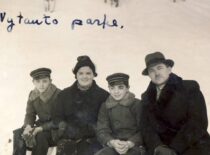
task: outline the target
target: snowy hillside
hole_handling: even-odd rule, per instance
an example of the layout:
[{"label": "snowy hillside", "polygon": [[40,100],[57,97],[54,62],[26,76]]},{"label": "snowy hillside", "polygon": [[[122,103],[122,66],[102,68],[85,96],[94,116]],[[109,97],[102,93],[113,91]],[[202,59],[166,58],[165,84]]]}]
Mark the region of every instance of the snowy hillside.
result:
[{"label": "snowy hillside", "polygon": [[[53,81],[59,88],[64,88],[70,85],[74,80],[71,70],[75,64],[77,55],[88,54],[94,61],[97,66],[97,71],[100,75],[95,79],[103,88],[107,88],[105,78],[109,74],[114,72],[121,71],[128,73],[131,77],[131,89],[139,99],[141,94],[147,87],[149,80],[147,77],[143,77],[140,72],[145,68],[144,57],[148,52],[161,51],[169,58],[174,59],[175,63],[174,71],[186,79],[194,79],[198,81],[207,103],[209,114],[210,112],[210,99],[209,80],[210,70],[209,66],[210,48],[210,0],[179,0],[175,3],[170,0],[120,0],[120,6],[117,8],[104,3],[104,0],[61,0],[57,0],[55,12],[51,13],[44,12],[43,1],[39,0],[27,1],[29,0],[0,0],[0,13],[6,13],[5,21],[0,22],[0,91],[1,95],[0,102],[0,155],[12,155],[12,130],[21,126],[23,122],[28,94],[33,87],[31,80],[28,74],[31,70],[41,66],[51,67],[53,71]],[[50,16],[50,19],[57,19],[59,23],[54,25],[49,26],[45,24],[38,26],[34,25],[18,24],[18,20],[17,16],[21,14],[23,19],[38,19],[43,21],[45,16]],[[105,15],[107,18],[107,22],[112,23],[114,19],[118,22],[118,27],[113,27],[107,26],[103,30],[102,26],[92,25],[86,24],[88,19],[99,19],[102,23]],[[13,18],[15,23],[12,32],[7,32],[8,25],[7,20]],[[83,26],[76,25],[73,31],[71,22],[78,18],[83,21]]]}]

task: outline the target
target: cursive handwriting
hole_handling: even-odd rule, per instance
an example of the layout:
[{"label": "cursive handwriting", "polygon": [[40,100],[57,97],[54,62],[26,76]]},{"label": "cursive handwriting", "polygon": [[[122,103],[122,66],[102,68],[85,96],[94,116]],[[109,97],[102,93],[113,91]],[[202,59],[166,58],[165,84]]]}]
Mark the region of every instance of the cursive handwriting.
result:
[{"label": "cursive handwriting", "polygon": [[[30,25],[39,26],[39,27],[43,25],[51,26],[55,26],[60,24],[59,20],[48,15],[45,15],[45,14],[40,18],[34,18],[23,16],[21,12],[15,17],[11,17],[5,12],[1,12],[0,10],[0,27],[1,29],[1,24],[6,24],[6,28],[8,32],[12,32],[15,26],[20,25]],[[118,19],[112,19],[110,20],[108,19],[106,14],[105,13],[101,19],[88,18],[84,20],[76,18],[72,20],[71,21],[71,29],[75,31],[76,27],[83,27],[88,25],[91,26],[97,26],[103,28],[101,29],[112,28],[120,28],[120,29],[124,28],[124,26],[119,24],[117,20]]]},{"label": "cursive handwriting", "polygon": [[117,20],[115,19],[111,20],[111,21],[110,23],[107,19],[107,17],[105,13],[103,17],[100,21],[100,19],[93,19],[89,18],[84,21],[80,19],[74,19],[71,24],[71,27],[73,31],[77,25],[80,26],[82,26],[86,24],[87,25],[92,25],[101,26],[104,30],[107,27],[120,27],[121,29],[125,26],[120,25],[122,26],[119,26]]},{"label": "cursive handwriting", "polygon": [[21,14],[21,11],[18,16],[15,17],[17,18],[7,17],[7,13],[5,12],[0,12],[0,22],[2,23],[6,21],[7,23],[7,30],[8,32],[12,32],[13,28],[18,24],[19,25],[23,24],[28,25],[38,25],[36,26],[45,25],[57,25],[58,23],[58,19],[54,18],[53,20],[50,16],[45,15],[40,19],[32,19],[25,17]]}]

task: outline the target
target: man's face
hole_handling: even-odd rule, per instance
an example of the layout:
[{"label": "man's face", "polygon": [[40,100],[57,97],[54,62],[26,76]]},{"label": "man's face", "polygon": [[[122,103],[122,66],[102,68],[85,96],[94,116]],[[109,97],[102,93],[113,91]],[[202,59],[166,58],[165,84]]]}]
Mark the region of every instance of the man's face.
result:
[{"label": "man's face", "polygon": [[41,93],[45,92],[51,83],[51,79],[49,77],[45,77],[45,78],[38,79],[34,79],[33,82],[34,85],[37,90]]},{"label": "man's face", "polygon": [[76,75],[76,78],[81,86],[84,87],[90,86],[92,84],[94,77],[94,76],[93,72],[91,68],[87,66],[83,66],[85,67],[81,67],[78,71]]},{"label": "man's face", "polygon": [[114,99],[118,101],[122,99],[123,99],[124,95],[125,96],[129,89],[123,84],[118,84],[120,85],[116,85],[110,86],[109,84],[109,91],[111,95]]},{"label": "man's face", "polygon": [[164,65],[166,64],[160,63],[154,66],[149,67],[148,70],[148,74],[151,79],[153,83],[160,87],[165,85],[165,84],[168,79],[171,72],[171,67]]}]

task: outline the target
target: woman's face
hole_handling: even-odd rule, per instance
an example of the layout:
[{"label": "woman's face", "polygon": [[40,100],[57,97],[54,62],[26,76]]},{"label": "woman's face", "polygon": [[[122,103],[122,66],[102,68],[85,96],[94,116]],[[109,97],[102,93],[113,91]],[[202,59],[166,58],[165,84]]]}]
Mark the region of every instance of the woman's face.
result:
[{"label": "woman's face", "polygon": [[78,81],[80,85],[80,86],[85,87],[87,87],[91,85],[93,81],[94,77],[94,76],[93,72],[91,68],[87,66],[83,66],[85,67],[81,67],[76,74],[76,78]]}]

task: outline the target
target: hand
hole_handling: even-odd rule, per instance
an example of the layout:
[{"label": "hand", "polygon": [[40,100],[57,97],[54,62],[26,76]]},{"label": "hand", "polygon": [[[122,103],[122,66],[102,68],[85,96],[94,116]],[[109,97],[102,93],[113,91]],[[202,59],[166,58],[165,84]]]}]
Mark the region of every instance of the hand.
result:
[{"label": "hand", "polygon": [[131,141],[126,141],[129,148],[129,149],[134,147],[136,145]]},{"label": "hand", "polygon": [[171,149],[168,147],[164,145],[165,146],[159,145],[161,146],[156,147],[154,151],[154,155],[177,155],[176,152],[172,149]]},{"label": "hand", "polygon": [[121,141],[117,139],[118,140],[112,140],[109,142],[110,146],[111,146],[120,154],[125,154],[128,150],[129,149],[126,141]]},{"label": "hand", "polygon": [[36,134],[43,131],[43,128],[41,127],[36,127],[33,132],[32,135],[34,136],[38,135]]},{"label": "hand", "polygon": [[30,125],[27,125],[24,130],[22,135],[30,135],[33,129]]}]

